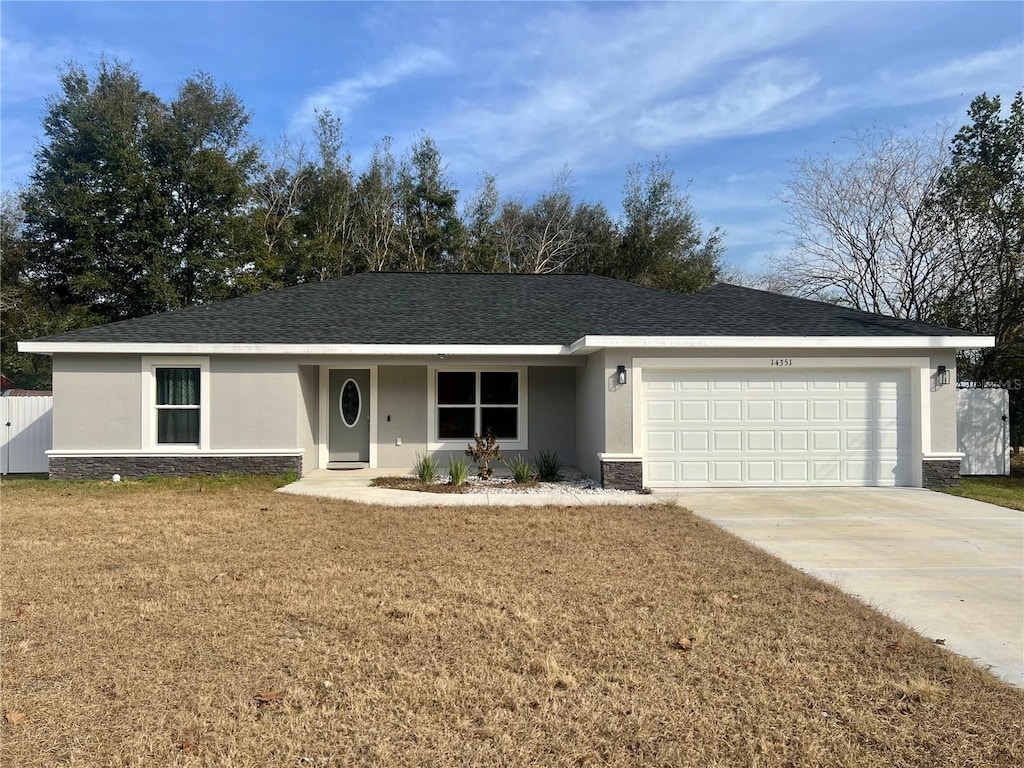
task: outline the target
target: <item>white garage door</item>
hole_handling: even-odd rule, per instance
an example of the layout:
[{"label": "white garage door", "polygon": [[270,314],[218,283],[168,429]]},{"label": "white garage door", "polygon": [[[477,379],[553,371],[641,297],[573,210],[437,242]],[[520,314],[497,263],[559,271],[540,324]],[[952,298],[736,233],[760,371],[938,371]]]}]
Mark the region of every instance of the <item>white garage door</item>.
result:
[{"label": "white garage door", "polygon": [[910,413],[909,374],[905,372],[857,370],[714,371],[644,370],[642,392],[642,435],[647,485],[653,487],[750,485],[894,486],[910,484]]}]

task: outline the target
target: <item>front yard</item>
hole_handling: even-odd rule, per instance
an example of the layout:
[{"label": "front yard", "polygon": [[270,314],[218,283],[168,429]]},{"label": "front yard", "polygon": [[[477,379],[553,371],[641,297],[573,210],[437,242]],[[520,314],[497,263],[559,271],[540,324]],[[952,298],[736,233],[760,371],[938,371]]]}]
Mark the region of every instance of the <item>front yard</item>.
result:
[{"label": "front yard", "polygon": [[944,489],[945,492],[1010,508],[1024,511],[1024,454],[1017,452],[1011,456],[1011,476],[975,477],[963,477],[958,488]]},{"label": "front yard", "polygon": [[2,484],[2,765],[220,766],[447,765],[1020,766],[1024,760],[1023,694],[876,612],[677,508],[454,508],[384,509],[272,493],[272,479],[109,484],[15,481]]}]

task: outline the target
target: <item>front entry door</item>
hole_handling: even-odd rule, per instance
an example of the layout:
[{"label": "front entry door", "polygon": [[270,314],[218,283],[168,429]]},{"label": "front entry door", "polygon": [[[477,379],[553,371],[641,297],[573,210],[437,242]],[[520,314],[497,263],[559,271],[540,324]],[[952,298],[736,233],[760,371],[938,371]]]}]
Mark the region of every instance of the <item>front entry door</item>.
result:
[{"label": "front entry door", "polygon": [[328,392],[328,462],[369,462],[370,413],[369,370],[330,370]]}]

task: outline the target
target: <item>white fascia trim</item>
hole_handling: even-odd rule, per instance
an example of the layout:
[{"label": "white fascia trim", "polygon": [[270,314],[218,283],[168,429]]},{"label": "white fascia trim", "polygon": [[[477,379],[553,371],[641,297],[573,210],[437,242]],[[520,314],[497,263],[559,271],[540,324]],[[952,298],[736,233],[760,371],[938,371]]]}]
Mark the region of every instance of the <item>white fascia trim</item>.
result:
[{"label": "white fascia trim", "polygon": [[599,460],[608,462],[625,461],[633,462],[634,461],[640,461],[644,458],[639,454],[627,453],[609,453],[599,452],[598,455]]},{"label": "white fascia trim", "polygon": [[19,351],[48,354],[61,353],[163,354],[168,355],[200,355],[223,354],[254,355],[323,355],[398,356],[421,355],[496,355],[519,356],[523,355],[554,356],[571,354],[569,347],[562,345],[406,344],[299,344],[141,343],[20,341],[18,345]]},{"label": "white fascia trim", "polygon": [[870,336],[865,337],[845,336],[584,336],[572,343],[569,348],[571,354],[589,353],[598,349],[631,348],[701,349],[732,348],[757,349],[761,348],[782,349],[826,348],[831,349],[897,349],[901,348],[958,349],[994,347],[996,341],[993,336]]},{"label": "white fascia trim", "polygon": [[855,358],[818,356],[810,357],[787,357],[784,350],[780,355],[760,357],[724,358],[707,357],[647,358],[632,358],[634,377],[644,368],[671,369],[708,369],[713,370],[730,369],[783,371],[801,369],[866,368],[870,369],[891,368],[918,368],[929,371],[930,357],[859,357]]},{"label": "white fascia trim", "polygon": [[140,450],[132,449],[126,450],[104,449],[52,449],[45,452],[49,457],[105,456],[142,457],[193,456],[214,457],[251,456],[301,456],[305,452],[301,449],[289,448],[287,449],[212,449],[208,450],[194,449]]},{"label": "white fascia trim", "polygon": [[965,454],[961,452],[954,451],[950,452],[925,452],[921,460],[926,461],[954,460],[959,461],[964,458]]}]

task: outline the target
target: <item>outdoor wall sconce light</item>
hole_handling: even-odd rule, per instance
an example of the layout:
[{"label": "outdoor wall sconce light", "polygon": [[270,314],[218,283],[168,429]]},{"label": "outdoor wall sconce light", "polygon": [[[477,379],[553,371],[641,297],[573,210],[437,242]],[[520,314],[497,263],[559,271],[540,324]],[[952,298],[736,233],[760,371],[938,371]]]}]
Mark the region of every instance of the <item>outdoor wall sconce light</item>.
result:
[{"label": "outdoor wall sconce light", "polygon": [[618,365],[616,372],[616,378],[619,385],[625,385],[627,381],[627,370],[625,365]]},{"label": "outdoor wall sconce light", "polygon": [[937,385],[946,385],[950,383],[949,371],[945,365],[941,365],[937,366],[936,381]]}]

